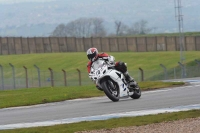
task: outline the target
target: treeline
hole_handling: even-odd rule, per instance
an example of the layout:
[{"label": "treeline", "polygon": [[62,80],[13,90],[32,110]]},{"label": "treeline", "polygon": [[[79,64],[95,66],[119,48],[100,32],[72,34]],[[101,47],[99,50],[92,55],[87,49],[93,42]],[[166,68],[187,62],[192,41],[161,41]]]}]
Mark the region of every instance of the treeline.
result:
[{"label": "treeline", "polygon": [[65,24],[59,24],[54,30],[51,35],[51,36],[56,37],[62,37],[66,36],[71,37],[78,37],[76,38],[83,37],[97,37],[116,36],[124,36],[142,34],[147,34],[151,32],[153,28],[150,28],[146,25],[149,23],[145,20],[141,20],[134,23],[129,26],[121,21],[116,20],[114,23],[114,25],[115,33],[109,33],[108,35],[108,31],[106,29],[104,22],[105,22],[104,19],[100,18],[80,18]]}]

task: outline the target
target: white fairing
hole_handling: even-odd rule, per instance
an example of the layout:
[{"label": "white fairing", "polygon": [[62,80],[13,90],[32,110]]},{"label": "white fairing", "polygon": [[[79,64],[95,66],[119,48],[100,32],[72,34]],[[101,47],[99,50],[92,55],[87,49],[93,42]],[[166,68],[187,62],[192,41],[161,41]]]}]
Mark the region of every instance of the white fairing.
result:
[{"label": "white fairing", "polygon": [[93,62],[91,69],[91,72],[89,73],[89,77],[98,84],[99,87],[100,85],[99,81],[105,77],[109,76],[114,81],[118,84],[120,91],[120,97],[123,97],[128,96],[133,94],[133,92],[129,92],[129,90],[126,84],[124,83],[126,82],[124,78],[124,75],[120,72],[114,69],[107,69],[111,66],[103,60],[99,59],[97,61]]}]

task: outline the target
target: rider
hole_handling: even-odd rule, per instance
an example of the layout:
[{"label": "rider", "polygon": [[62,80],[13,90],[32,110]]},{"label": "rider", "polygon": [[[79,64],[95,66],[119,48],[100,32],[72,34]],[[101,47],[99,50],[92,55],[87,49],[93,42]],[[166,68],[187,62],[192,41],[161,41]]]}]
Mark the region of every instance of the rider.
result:
[{"label": "rider", "polygon": [[[88,73],[90,73],[91,67],[93,62],[94,62],[99,59],[102,59],[106,61],[109,65],[114,66],[115,69],[123,73],[125,77],[125,79],[130,87],[135,87],[137,86],[137,82],[135,81],[134,80],[129,74],[127,70],[127,67],[125,63],[120,61],[115,63],[114,61],[114,57],[110,55],[106,54],[108,53],[103,53],[99,54],[97,48],[89,48],[87,51],[87,56],[90,61],[88,62],[87,67]],[[101,90],[103,90],[98,86],[96,85],[97,88]]]}]

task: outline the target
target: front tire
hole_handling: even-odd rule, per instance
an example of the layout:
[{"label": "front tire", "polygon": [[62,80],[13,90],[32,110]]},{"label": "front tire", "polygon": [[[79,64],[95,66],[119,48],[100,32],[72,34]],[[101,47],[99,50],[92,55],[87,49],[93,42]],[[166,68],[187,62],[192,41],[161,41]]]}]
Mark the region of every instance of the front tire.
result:
[{"label": "front tire", "polygon": [[104,92],[108,98],[114,102],[115,102],[119,101],[119,97],[120,91],[118,86],[110,79],[105,79],[107,80],[103,80],[101,83],[102,89],[103,87]]}]

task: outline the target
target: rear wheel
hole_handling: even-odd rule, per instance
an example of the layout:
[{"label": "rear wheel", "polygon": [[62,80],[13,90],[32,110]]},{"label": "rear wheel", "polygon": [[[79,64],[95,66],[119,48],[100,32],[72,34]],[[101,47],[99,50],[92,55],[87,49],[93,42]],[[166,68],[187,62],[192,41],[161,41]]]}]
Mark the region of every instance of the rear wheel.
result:
[{"label": "rear wheel", "polygon": [[141,96],[141,91],[139,86],[137,84],[137,87],[133,89],[134,94],[130,96],[131,98],[135,99],[139,99]]},{"label": "rear wheel", "polygon": [[102,81],[101,85],[103,89],[105,94],[106,94],[108,98],[114,102],[115,102],[119,101],[119,97],[120,91],[118,86],[110,79],[105,79],[107,80]]}]

